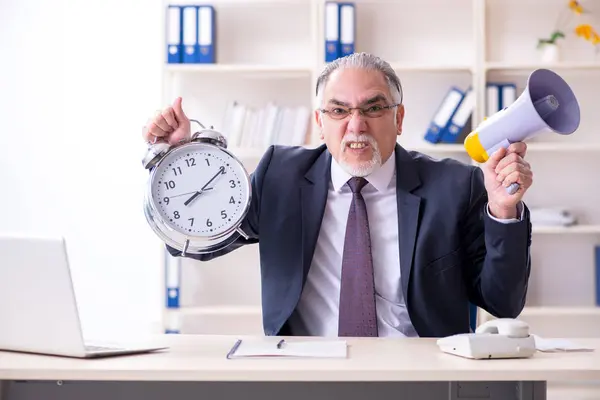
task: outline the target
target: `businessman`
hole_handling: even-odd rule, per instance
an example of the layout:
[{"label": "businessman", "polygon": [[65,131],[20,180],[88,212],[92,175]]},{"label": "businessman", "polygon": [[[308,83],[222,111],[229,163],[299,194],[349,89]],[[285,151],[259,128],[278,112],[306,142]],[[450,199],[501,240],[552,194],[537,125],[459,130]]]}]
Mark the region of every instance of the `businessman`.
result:
[{"label": "businessman", "polygon": [[[242,226],[249,239],[239,238],[226,249],[207,255],[189,255],[199,260],[210,260],[250,243],[259,243],[261,265],[263,322],[265,335],[364,336],[440,337],[469,331],[469,302],[499,317],[517,317],[524,306],[530,272],[531,228],[528,209],[521,199],[532,183],[531,167],[525,159],[526,145],[518,142],[494,154],[481,168],[449,159],[437,160],[397,145],[405,114],[400,80],[388,63],[370,54],[358,53],[339,59],[327,65],[317,81],[315,118],[324,144],[315,149],[280,146],[269,147],[252,176],[253,200]],[[160,138],[175,144],[190,137],[190,124],[179,98],[146,125],[143,136],[148,143]],[[514,181],[520,184],[520,190],[511,196],[504,189]],[[167,247],[174,256],[182,255],[177,250]]]}]

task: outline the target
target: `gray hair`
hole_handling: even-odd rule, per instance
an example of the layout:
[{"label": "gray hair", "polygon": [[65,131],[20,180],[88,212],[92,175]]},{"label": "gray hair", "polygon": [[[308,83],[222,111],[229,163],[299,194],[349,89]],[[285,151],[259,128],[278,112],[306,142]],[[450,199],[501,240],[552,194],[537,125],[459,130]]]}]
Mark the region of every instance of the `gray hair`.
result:
[{"label": "gray hair", "polygon": [[388,84],[393,101],[398,104],[402,104],[403,92],[400,80],[396,73],[389,63],[378,57],[367,53],[362,52],[360,53],[354,53],[337,59],[327,64],[317,80],[316,87],[316,106],[321,108],[322,100],[323,90],[331,74],[336,70],[346,68],[360,68],[370,70],[379,71],[383,73]]}]

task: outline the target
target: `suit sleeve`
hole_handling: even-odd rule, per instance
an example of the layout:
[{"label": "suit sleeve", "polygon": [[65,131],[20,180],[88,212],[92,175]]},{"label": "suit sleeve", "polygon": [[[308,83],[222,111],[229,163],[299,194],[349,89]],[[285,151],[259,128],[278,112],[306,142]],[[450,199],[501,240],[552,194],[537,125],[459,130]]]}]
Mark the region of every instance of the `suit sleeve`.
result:
[{"label": "suit sleeve", "polygon": [[531,226],[528,209],[523,202],[522,217],[518,222],[503,223],[490,217],[486,210],[488,198],[484,184],[483,173],[479,168],[474,168],[471,177],[469,208],[465,217],[464,233],[467,261],[465,274],[471,302],[498,318],[516,318],[521,312],[525,304],[531,265]]},{"label": "suit sleeve", "polygon": [[[245,245],[258,243],[259,239],[259,227],[260,211],[262,200],[262,191],[263,185],[274,151],[274,146],[270,146],[261,159],[256,169],[250,176],[252,195],[251,204],[245,218],[242,222],[241,228],[247,235],[248,239],[238,235],[226,248],[207,254],[192,254],[186,253],[186,257],[195,259],[201,261],[208,261],[229,253]],[[174,256],[181,256],[181,251],[175,249],[166,244],[167,251]]]}]

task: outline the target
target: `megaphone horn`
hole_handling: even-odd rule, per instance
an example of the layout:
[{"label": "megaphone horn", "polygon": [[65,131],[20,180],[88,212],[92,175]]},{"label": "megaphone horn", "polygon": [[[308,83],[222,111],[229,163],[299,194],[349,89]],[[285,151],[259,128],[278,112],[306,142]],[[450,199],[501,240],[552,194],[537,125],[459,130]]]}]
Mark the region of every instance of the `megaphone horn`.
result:
[{"label": "megaphone horn", "polygon": [[[507,148],[511,143],[520,142],[544,132],[551,132],[563,135],[569,135],[576,131],[580,122],[580,110],[578,102],[573,92],[567,83],[556,73],[547,69],[536,69],[529,75],[526,88],[514,103],[490,116],[477,126],[477,128],[466,137],[464,143],[465,148],[470,157],[477,162],[482,163],[488,160],[490,155],[500,148]],[[519,183],[513,183],[507,188],[508,194],[514,194],[519,188]]]}]

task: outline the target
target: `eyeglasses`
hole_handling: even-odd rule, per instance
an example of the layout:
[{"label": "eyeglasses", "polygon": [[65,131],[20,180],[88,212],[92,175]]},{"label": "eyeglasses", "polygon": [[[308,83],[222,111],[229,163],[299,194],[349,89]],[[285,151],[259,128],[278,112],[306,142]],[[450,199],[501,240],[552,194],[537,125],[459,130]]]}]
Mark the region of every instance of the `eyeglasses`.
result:
[{"label": "eyeglasses", "polygon": [[386,111],[401,104],[394,104],[390,105],[374,105],[366,107],[349,107],[337,106],[333,108],[329,109],[320,109],[320,111],[328,115],[333,119],[337,120],[341,120],[345,118],[351,114],[353,110],[358,110],[361,115],[365,117],[372,118],[378,118],[384,115]]}]

